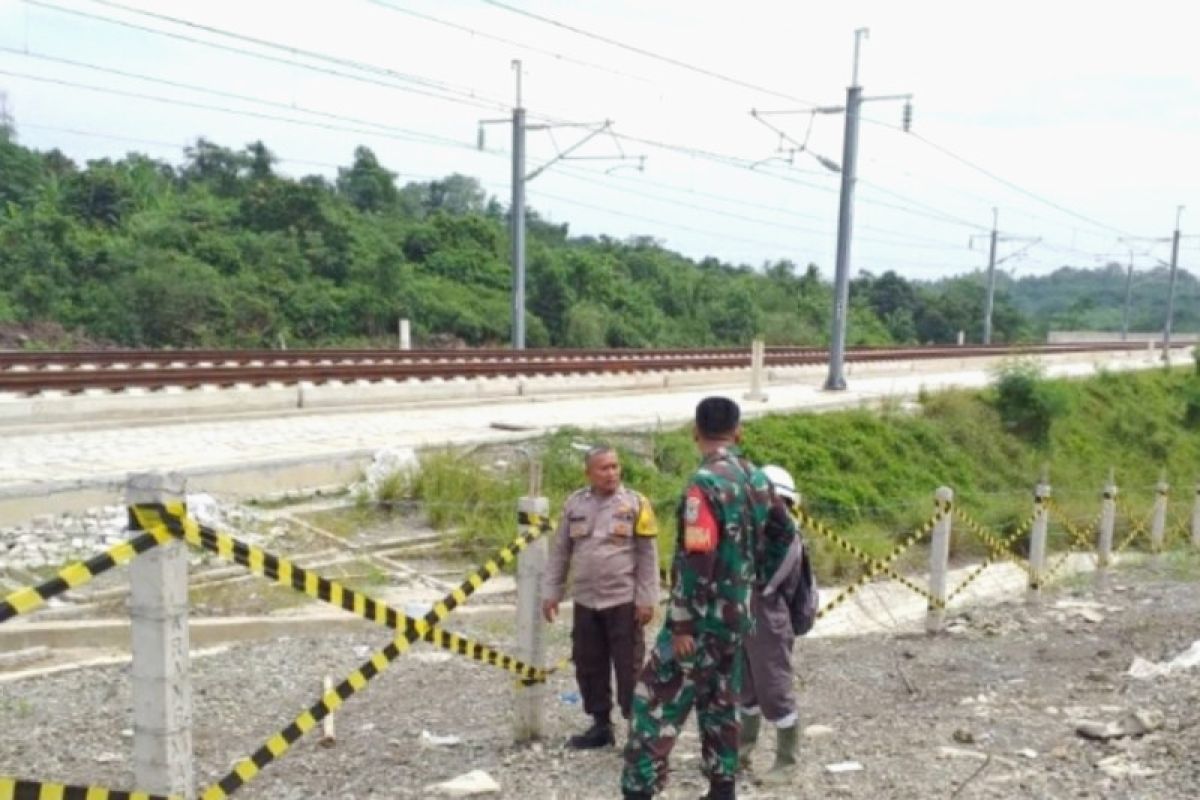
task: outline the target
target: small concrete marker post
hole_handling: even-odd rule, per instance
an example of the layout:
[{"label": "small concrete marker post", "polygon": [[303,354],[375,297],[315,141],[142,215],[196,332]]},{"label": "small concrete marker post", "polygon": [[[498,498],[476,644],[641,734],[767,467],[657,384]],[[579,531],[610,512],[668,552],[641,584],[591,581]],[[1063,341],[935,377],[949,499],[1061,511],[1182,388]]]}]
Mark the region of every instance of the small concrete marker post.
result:
[{"label": "small concrete marker post", "polygon": [[[319,740],[319,744],[324,747],[333,747],[336,743],[335,713],[330,712],[322,721],[322,734]],[[332,677],[327,674],[323,679],[323,690],[326,694],[334,689],[334,683]]]},{"label": "small concrete marker post", "polygon": [[765,368],[765,345],[762,339],[754,339],[751,346],[751,386],[749,391],[744,395],[744,399],[759,402],[765,402],[768,398],[763,389]]},{"label": "small concrete marker post", "polygon": [[1200,548],[1200,481],[1196,486],[1191,525],[1191,542],[1194,547]]},{"label": "small concrete marker post", "polygon": [[1112,559],[1112,551],[1116,514],[1116,505],[1115,500],[1117,492],[1114,470],[1110,469],[1108,480],[1103,490],[1098,547],[1098,555],[1096,576],[1098,583],[1103,583],[1105,579],[1105,570],[1110,566]]},{"label": "small concrete marker post", "polygon": [[411,349],[411,340],[410,321],[407,319],[400,319],[398,325],[399,350],[406,351]]},{"label": "small concrete marker post", "polygon": [[1163,476],[1156,485],[1156,493],[1151,530],[1151,552],[1156,556],[1160,555],[1163,549],[1166,522],[1169,486]]},{"label": "small concrete marker post", "polygon": [[[517,559],[517,657],[529,664],[543,666],[546,662],[546,647],[541,608],[541,584],[548,556],[547,538],[543,535],[523,549]],[[518,682],[514,690],[514,739],[519,743],[542,739],[544,732],[544,709],[547,689],[544,682],[527,686]],[[536,516],[543,520],[549,517],[549,499],[541,495],[541,463],[531,459],[529,495],[518,499],[518,512]]]},{"label": "small concrete marker post", "polygon": [[[195,798],[192,745],[192,703],[189,671],[188,586],[188,552],[183,541],[175,541],[154,548],[132,560],[129,570],[132,645],[133,767],[135,784],[146,792]],[[176,473],[130,473],[125,490],[127,505],[182,501],[186,479]]]},{"label": "small concrete marker post", "polygon": [[930,601],[927,607],[926,630],[927,634],[935,634],[942,631],[945,618],[945,604],[947,592],[948,561],[952,527],[951,511],[953,500],[953,490],[944,486],[938,488],[935,493],[935,502],[939,515],[931,534],[929,587],[931,596],[940,602]]},{"label": "small concrete marker post", "polygon": [[1047,502],[1051,493],[1051,488],[1044,476],[1035,489],[1035,507],[1031,533],[1029,557],[1029,577],[1026,602],[1035,603],[1040,602],[1040,595],[1045,574],[1048,521],[1048,511]]}]

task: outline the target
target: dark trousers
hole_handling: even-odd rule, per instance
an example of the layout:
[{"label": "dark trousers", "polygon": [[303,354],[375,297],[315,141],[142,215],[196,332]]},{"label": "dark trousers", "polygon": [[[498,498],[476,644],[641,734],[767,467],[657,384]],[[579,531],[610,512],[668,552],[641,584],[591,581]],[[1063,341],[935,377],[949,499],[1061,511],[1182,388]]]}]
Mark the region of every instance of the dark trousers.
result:
[{"label": "dark trousers", "polygon": [[629,603],[603,609],[594,609],[575,603],[573,612],[572,655],[576,669],[576,675],[585,713],[598,717],[607,717],[612,709],[612,676],[615,671],[618,702],[624,717],[629,717],[634,687],[645,657],[644,628],[635,621],[635,604]]}]

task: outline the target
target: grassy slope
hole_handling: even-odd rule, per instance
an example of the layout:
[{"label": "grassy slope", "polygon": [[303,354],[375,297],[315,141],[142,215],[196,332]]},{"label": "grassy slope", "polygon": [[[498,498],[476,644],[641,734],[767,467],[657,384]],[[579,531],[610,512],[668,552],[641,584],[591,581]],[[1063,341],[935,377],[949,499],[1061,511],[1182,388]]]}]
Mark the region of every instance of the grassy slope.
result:
[{"label": "grassy slope", "polygon": [[[958,503],[995,530],[1011,530],[1031,514],[1031,488],[1046,465],[1059,506],[1082,524],[1096,518],[1099,495],[1109,467],[1115,468],[1123,498],[1141,518],[1147,513],[1160,472],[1164,470],[1176,496],[1171,522],[1189,515],[1194,483],[1200,476],[1200,431],[1184,425],[1186,397],[1200,394],[1200,378],[1191,369],[1103,375],[1087,380],[1061,383],[1069,400],[1068,412],[1054,422],[1048,444],[1039,448],[1007,431],[992,403],[991,392],[948,392],[924,398],[918,414],[861,410],[824,414],[778,414],[746,425],[745,451],[758,463],[779,463],[794,473],[812,513],[868,550],[885,554],[893,542],[930,517],[934,489],[943,483],[955,489]],[[468,454],[441,452],[425,454],[423,471],[402,489],[425,503],[434,525],[458,530],[461,544],[475,552],[512,537],[515,499],[524,484],[517,464],[498,468]],[[626,483],[652,497],[662,519],[663,556],[671,551],[671,517],[681,484],[696,462],[688,431],[680,429],[649,435],[610,436],[622,452]],[[546,491],[556,514],[565,495],[583,483],[579,457],[570,443],[601,438],[581,431],[564,431],[542,441]],[[827,579],[855,572],[855,565],[829,548],[820,547],[820,567]]]}]

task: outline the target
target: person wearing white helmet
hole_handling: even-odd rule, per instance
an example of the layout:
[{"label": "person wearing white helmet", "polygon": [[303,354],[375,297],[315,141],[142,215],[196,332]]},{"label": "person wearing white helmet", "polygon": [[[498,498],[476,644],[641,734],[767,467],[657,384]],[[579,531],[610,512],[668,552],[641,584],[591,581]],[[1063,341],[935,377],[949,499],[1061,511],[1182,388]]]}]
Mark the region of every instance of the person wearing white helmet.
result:
[{"label": "person wearing white helmet", "polygon": [[[755,571],[764,577],[764,583],[754,585],[751,597],[751,607],[755,623],[753,632],[745,636],[744,649],[746,659],[739,705],[742,727],[738,761],[743,769],[749,769],[751,753],[757,742],[763,717],[776,728],[777,746],[774,764],[760,780],[764,785],[785,785],[792,781],[797,763],[798,737],[798,722],[792,661],[792,652],[795,636],[787,598],[799,589],[803,548],[798,537],[783,535],[783,527],[768,523],[766,531],[765,569]],[[799,504],[799,496],[790,472],[777,465],[766,465],[761,470],[773,485],[776,494],[792,512]],[[772,531],[777,532],[777,541],[773,541]]]}]

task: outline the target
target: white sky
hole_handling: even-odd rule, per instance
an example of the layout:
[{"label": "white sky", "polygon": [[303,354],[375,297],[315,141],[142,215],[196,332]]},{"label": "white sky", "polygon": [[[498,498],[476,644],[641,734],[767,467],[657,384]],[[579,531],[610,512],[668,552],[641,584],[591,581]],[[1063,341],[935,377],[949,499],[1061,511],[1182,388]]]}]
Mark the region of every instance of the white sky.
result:
[{"label": "white sky", "polygon": [[[850,2],[817,4],[787,0],[506,0],[512,5],[803,100],[841,106],[849,82],[854,28],[867,25],[860,76],[867,94],[915,93],[914,132],[1091,222],[1007,188],[897,130],[868,122],[862,124],[853,267],[932,279],[985,265],[986,243],[967,238],[990,227],[993,205],[1006,235],[1043,237],[1044,243],[1003,264],[1021,274],[1043,273],[1065,264],[1089,268],[1127,250],[1118,235],[1170,236],[1177,205],[1188,205],[1182,228],[1200,228],[1200,50],[1193,45],[1198,12],[1165,0],[1103,5],[1092,2]],[[282,159],[283,173],[334,175],[362,142],[405,181],[463,172],[508,203],[508,126],[488,128],[488,153],[474,150],[478,119],[504,117],[514,97],[511,58],[524,61],[524,100],[530,114],[576,121],[612,120],[620,134],[726,154],[750,162],[773,156],[777,137],[750,117],[749,109],[804,109],[804,104],[715,80],[474,0],[384,0],[392,5],[608,68],[587,67],[382,8],[366,0],[287,2],[283,0],[120,2],[248,36],[362,62],[476,93],[481,108],[236,54],[53,10],[48,4],[248,50],[363,74],[131,13],[93,0],[0,0],[0,74],[22,142],[40,148],[58,147],[79,160],[139,150],[177,163],[181,146],[201,135],[234,148],[260,138]],[[839,179],[805,154],[750,170],[626,141],[625,153],[648,156],[644,173],[595,160],[556,165],[528,185],[529,204],[577,234],[650,235],[695,258],[707,255],[754,265],[784,257],[832,273]],[[11,72],[359,129],[331,130],[41,83]],[[46,61],[24,53],[67,59],[360,120],[340,121]],[[842,117],[824,114],[814,119],[811,151],[841,162]],[[367,123],[457,140],[462,147],[363,133]],[[556,153],[547,133],[529,133],[530,168]],[[866,104],[864,117],[899,126],[901,103]],[[1170,256],[1167,244],[1137,243],[1139,267]],[[613,139],[600,137],[577,153],[596,157],[617,153]],[[771,119],[803,140],[809,114]],[[1200,263],[1200,239],[1185,240],[1181,266]],[[555,131],[559,147],[571,145],[579,131]],[[1001,244],[1002,257],[1023,245]]]}]

